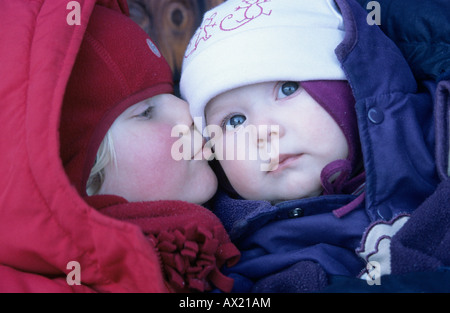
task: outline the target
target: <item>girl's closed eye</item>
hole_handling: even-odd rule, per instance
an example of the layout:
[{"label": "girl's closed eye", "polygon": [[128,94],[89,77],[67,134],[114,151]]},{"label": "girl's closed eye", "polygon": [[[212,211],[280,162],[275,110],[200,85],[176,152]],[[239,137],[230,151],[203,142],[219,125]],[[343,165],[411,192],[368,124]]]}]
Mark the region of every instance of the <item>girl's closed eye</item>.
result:
[{"label": "girl's closed eye", "polygon": [[290,96],[296,92],[299,88],[300,86],[298,82],[294,82],[290,81],[291,82],[286,82],[282,83],[278,91],[277,99],[282,99]]},{"label": "girl's closed eye", "polygon": [[151,119],[153,115],[153,111],[154,107],[152,106],[150,106],[146,108],[143,112],[136,116],[136,117],[146,119]]},{"label": "girl's closed eye", "polygon": [[244,115],[240,114],[233,113],[224,118],[224,119],[221,126],[223,127],[221,128],[225,128],[228,130],[234,130],[240,126],[246,121],[246,117]]}]

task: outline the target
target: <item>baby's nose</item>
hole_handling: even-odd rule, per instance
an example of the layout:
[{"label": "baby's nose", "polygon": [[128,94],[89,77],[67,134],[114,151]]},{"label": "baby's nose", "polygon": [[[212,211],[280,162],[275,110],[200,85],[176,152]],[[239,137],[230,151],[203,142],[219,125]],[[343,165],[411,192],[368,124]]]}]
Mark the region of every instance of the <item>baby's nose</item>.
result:
[{"label": "baby's nose", "polygon": [[271,136],[275,136],[282,137],[285,132],[285,125],[284,121],[285,117],[276,109],[266,108],[263,114],[258,114],[254,120],[255,125],[258,130],[258,138],[264,139],[265,138],[270,140]]}]

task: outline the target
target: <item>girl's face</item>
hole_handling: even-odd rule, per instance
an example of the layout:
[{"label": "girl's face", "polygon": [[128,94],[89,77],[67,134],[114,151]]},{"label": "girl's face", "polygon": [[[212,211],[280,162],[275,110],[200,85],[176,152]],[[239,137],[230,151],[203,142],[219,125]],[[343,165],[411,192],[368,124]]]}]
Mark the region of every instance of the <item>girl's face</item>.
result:
[{"label": "girl's face", "polygon": [[[99,194],[112,194],[121,196],[131,202],[135,201],[180,200],[200,204],[205,203],[213,196],[217,188],[217,180],[211,168],[203,157],[203,140],[193,140],[194,136],[201,137],[194,128],[186,102],[170,94],[163,94],[151,98],[131,106],[118,117],[110,129],[115,152],[115,162],[110,162],[105,169],[105,179]],[[174,143],[182,141],[185,151],[190,151],[190,158],[181,159],[172,157],[172,150]],[[177,137],[172,137],[172,129],[183,124],[185,132]]]},{"label": "girl's face", "polygon": [[[234,89],[218,96],[209,102],[205,110],[207,126],[218,125],[222,131],[211,135],[211,142],[217,155],[217,150],[225,151],[219,161],[233,188],[245,199],[277,201],[290,200],[319,195],[322,190],[320,175],[324,167],[335,160],[348,158],[348,146],[344,134],[333,118],[296,82],[267,82]],[[245,153],[245,158],[239,158],[239,153]],[[231,153],[226,152],[232,147],[236,150]]]}]

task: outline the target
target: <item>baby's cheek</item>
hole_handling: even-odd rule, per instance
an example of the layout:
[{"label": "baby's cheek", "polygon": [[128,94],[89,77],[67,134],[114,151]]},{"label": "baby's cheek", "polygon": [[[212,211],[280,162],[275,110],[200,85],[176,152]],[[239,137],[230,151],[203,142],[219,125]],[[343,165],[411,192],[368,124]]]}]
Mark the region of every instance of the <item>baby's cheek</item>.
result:
[{"label": "baby's cheek", "polygon": [[228,160],[220,162],[220,163],[229,181],[237,188],[247,188],[253,184],[249,184],[257,175],[251,166],[250,161],[236,160]]}]

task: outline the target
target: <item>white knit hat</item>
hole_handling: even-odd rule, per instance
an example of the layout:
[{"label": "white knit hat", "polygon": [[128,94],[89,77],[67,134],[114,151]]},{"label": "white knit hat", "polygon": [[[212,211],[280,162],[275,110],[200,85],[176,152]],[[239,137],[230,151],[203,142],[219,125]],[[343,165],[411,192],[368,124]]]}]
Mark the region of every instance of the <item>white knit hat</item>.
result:
[{"label": "white knit hat", "polygon": [[[228,0],[205,14],[202,24],[191,40],[185,54],[180,85],[181,96],[189,102],[191,113],[194,118],[201,117],[204,124],[204,109],[208,102],[216,96],[226,91],[246,85],[271,81],[343,80],[347,79],[334,52],[335,48],[341,43],[345,35],[342,16],[333,0]],[[196,125],[201,129],[202,125]]]}]

